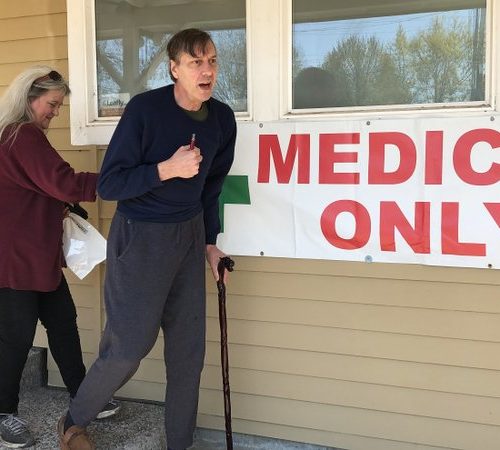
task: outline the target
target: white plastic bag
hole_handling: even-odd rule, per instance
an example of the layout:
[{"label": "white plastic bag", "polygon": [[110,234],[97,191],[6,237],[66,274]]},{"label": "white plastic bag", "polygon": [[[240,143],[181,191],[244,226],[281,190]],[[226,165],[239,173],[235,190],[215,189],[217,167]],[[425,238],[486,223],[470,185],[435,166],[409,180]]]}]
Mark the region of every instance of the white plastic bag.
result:
[{"label": "white plastic bag", "polygon": [[91,224],[81,217],[73,213],[69,213],[67,217],[63,220],[63,251],[68,269],[71,269],[81,280],[98,264],[106,259],[106,240]]}]

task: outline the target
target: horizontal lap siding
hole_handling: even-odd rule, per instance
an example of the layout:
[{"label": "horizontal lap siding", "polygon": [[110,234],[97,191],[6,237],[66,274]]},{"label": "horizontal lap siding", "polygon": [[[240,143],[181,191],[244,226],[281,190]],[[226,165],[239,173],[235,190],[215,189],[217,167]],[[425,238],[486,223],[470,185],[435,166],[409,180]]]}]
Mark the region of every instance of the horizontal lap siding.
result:
[{"label": "horizontal lap siding", "polygon": [[[431,450],[444,449],[497,450],[500,440],[500,308],[498,272],[487,270],[270,258],[236,257],[236,268],[228,286],[228,320],[234,431],[313,443],[354,450]],[[0,92],[19,71],[34,63],[48,63],[67,75],[67,49],[65,25],[65,2],[53,0],[2,2],[0,9]],[[220,372],[219,333],[216,289],[207,270],[207,353],[200,394],[199,427],[224,428]],[[85,361],[89,365],[95,356],[104,319],[101,309],[103,265],[83,281],[67,273],[78,311]],[[120,395],[162,401],[165,392],[162,336],[132,379],[121,391]],[[69,107],[66,101],[48,136],[60,153],[79,170],[97,170],[106,150],[71,146],[69,131]],[[115,203],[99,201],[83,205],[90,211],[90,220],[107,235]],[[51,361],[50,378],[52,383],[61,385],[60,375]],[[36,342],[46,346],[46,334],[39,328]]]},{"label": "horizontal lap siding", "polygon": [[18,41],[8,41],[0,42],[0,64],[24,63],[28,61],[33,64],[39,64],[44,63],[49,60],[54,60],[67,59],[67,38],[64,36],[50,36],[42,38],[38,37],[30,39],[26,39]]},{"label": "horizontal lap siding", "polygon": [[[229,279],[227,304],[233,414],[233,430],[350,449],[375,450],[445,449],[496,450],[500,441],[500,360],[497,356],[499,345],[498,286],[495,272],[483,272],[479,284],[455,281],[458,269],[397,266],[397,280],[378,273],[380,266],[346,263],[236,257],[236,270]],[[201,384],[199,426],[223,428],[218,312],[216,291],[212,280],[208,277],[206,362]],[[123,394],[161,401],[164,394],[163,344],[161,337]],[[442,273],[440,279],[425,280],[435,270]],[[309,265],[316,266],[316,272],[309,270]]]},{"label": "horizontal lap siding", "polygon": [[[322,434],[327,431],[332,437],[326,445],[340,446],[333,437],[337,433],[352,436],[345,448],[355,448],[358,435],[375,440],[396,441],[421,445],[455,449],[497,450],[499,439],[498,427],[452,420],[444,420],[439,418],[400,414],[368,409],[337,406],[269,397],[263,397],[236,393],[232,397],[235,417],[250,421],[277,424],[307,429],[313,434],[316,429]],[[220,396],[218,391],[201,391],[200,406],[204,414],[216,414],[220,409]],[[368,446],[365,450],[372,450]],[[286,439],[289,436],[280,436]]]},{"label": "horizontal lap siding", "polygon": [[[459,269],[290,260],[251,258],[236,258],[237,271],[232,275],[229,287],[228,316],[233,403],[242,402],[250,411],[257,395],[262,399],[260,420],[268,421],[269,403],[282,402],[282,424],[292,426],[297,417],[304,418],[300,425],[306,429],[307,418],[317,415],[318,423],[310,424],[311,430],[331,431],[330,438],[321,433],[314,434],[316,443],[347,448],[389,448],[390,443],[397,443],[394,448],[429,448],[496,449],[500,440],[500,360],[497,356],[500,329],[498,285],[496,272]],[[203,384],[206,398],[214,402],[222,418],[222,397],[218,391],[220,380],[216,291],[209,285],[208,319],[209,323],[207,356]],[[256,419],[244,408],[233,407],[233,416],[245,424]],[[208,426],[214,407],[206,400],[202,404],[202,419]],[[382,435],[371,425],[381,421]],[[394,267],[397,279],[390,278]],[[476,273],[479,282],[472,282]],[[402,431],[403,424],[411,429]]]},{"label": "horizontal lap siding", "polygon": [[10,20],[21,17],[42,16],[66,12],[66,0],[24,0],[20,1],[2,1],[0,8],[0,19],[8,19]]},{"label": "horizontal lap siding", "polygon": [[[290,441],[309,442],[315,442],[319,445],[330,446],[333,441],[338,448],[353,450],[443,450],[443,447],[437,447],[398,441],[389,441],[385,439],[372,438],[359,435],[352,435],[321,430],[314,430],[277,424],[246,420],[236,418],[232,420],[233,428],[245,429],[250,434],[262,434],[273,437],[280,438],[284,436]],[[224,418],[211,415],[199,414],[198,423],[207,428],[224,428]]]},{"label": "horizontal lap siding", "polygon": [[[68,73],[67,46],[66,0],[23,0],[21,1],[0,1],[0,95],[4,92],[9,83],[23,70],[36,64],[50,65],[67,77]],[[85,280],[80,280],[67,270],[65,272],[77,307],[79,331],[86,363],[90,364],[95,357],[97,351],[101,329],[100,301],[101,297],[100,287],[101,283],[100,269],[95,269]],[[73,147],[70,142],[69,103],[67,97],[64,104],[61,108],[59,117],[53,119],[47,136],[50,142],[77,171],[97,171],[97,155],[95,147]],[[62,385],[62,381],[53,359],[49,357],[49,384]],[[96,203],[81,203],[89,212],[91,222],[97,225],[99,215]],[[47,337],[44,328],[39,324],[35,339],[35,345],[47,346]]]}]

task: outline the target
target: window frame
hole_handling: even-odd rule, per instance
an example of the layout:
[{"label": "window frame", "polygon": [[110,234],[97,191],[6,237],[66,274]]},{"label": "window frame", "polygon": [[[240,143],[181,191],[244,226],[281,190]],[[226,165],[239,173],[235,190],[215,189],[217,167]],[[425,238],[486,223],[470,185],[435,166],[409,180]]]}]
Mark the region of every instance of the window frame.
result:
[{"label": "window frame", "polygon": [[415,117],[440,114],[482,113],[499,111],[499,108],[495,93],[499,92],[500,80],[495,79],[496,70],[495,63],[500,59],[499,46],[495,44],[494,34],[495,24],[500,24],[500,5],[495,8],[493,0],[486,0],[485,49],[485,101],[481,101],[454,103],[409,104],[393,105],[353,106],[343,107],[297,109],[292,108],[293,90],[292,64],[293,42],[293,13],[292,6],[293,0],[287,0],[288,29],[286,35],[287,40],[283,46],[283,53],[286,57],[283,63],[286,68],[285,72],[286,80],[286,94],[281,106],[281,118],[289,120],[308,120],[319,117],[334,118],[354,118],[362,116],[371,119],[382,117]]},{"label": "window frame", "polygon": [[[97,74],[95,12],[95,0],[73,0],[67,2],[68,42],[68,56],[69,78],[72,92],[69,99],[70,105],[70,119],[71,139],[72,145],[108,145],[120,117],[99,117],[97,101]],[[247,92],[247,111],[236,113],[237,119],[242,120],[248,120],[251,115],[251,102]],[[247,36],[247,85],[250,85],[248,64],[249,44]],[[246,0],[246,8],[250,0]]]},{"label": "window frame", "polygon": [[[347,119],[372,120],[377,118],[410,117],[447,117],[466,114],[479,115],[500,111],[496,95],[500,90],[500,79],[497,68],[500,57],[500,45],[496,43],[496,29],[500,24],[500,5],[492,0],[486,0],[486,101],[466,104],[392,105],[292,110],[292,0],[246,0],[247,89],[247,111],[235,114],[238,122],[298,121]],[[96,48],[94,0],[73,0],[67,2],[69,79],[72,90],[70,105],[71,142],[75,145],[107,145],[118,122],[117,117],[97,118]]]}]

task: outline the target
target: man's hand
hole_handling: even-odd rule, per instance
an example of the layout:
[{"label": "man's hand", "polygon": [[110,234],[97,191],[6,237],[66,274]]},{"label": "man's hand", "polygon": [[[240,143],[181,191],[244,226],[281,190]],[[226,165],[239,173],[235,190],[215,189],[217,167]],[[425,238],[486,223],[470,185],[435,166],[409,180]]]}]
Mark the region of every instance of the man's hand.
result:
[{"label": "man's hand", "polygon": [[191,151],[189,145],[178,147],[178,150],[168,159],[157,164],[158,172],[160,180],[163,181],[176,177],[185,178],[190,178],[198,174],[199,170],[199,166],[203,158],[200,153],[200,148],[194,147]]},{"label": "man's hand", "polygon": [[[208,244],[210,245],[206,245],[206,258],[211,268],[214,277],[216,281],[219,281],[218,269],[218,265],[220,258],[228,256],[222,252],[216,245]],[[226,269],[224,272],[224,277],[223,282],[226,283],[228,279],[228,272]]]}]

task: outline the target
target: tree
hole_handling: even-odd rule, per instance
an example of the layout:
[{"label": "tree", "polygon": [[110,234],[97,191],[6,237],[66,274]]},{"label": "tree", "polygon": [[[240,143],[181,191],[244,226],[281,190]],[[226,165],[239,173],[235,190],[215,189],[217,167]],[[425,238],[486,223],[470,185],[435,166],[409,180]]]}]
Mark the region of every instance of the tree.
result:
[{"label": "tree", "polygon": [[247,108],[247,77],[246,54],[246,39],[245,30],[238,29],[236,30],[224,30],[211,32],[211,35],[217,48],[219,67],[218,79],[214,93],[214,97],[230,105],[236,111],[245,111]]},{"label": "tree", "polygon": [[448,21],[439,16],[432,21],[431,26],[419,32],[410,39],[400,25],[393,42],[388,44],[383,44],[375,37],[365,38],[354,35],[347,37],[334,46],[327,55],[322,67],[334,74],[339,106],[351,106],[430,103],[464,102],[484,99],[484,8],[473,11],[473,20],[469,24],[465,19]]},{"label": "tree", "polygon": [[336,82],[340,106],[356,106],[382,104],[404,103],[408,97],[407,92],[398,76],[396,67],[384,46],[375,37],[365,38],[352,35],[342,41],[327,54],[323,67],[334,75]]},{"label": "tree", "polygon": [[303,50],[300,48],[294,45],[292,48],[292,79],[295,79],[297,75],[304,67],[304,61]]},{"label": "tree", "polygon": [[464,101],[468,100],[470,96],[470,83],[472,72],[472,36],[462,22],[453,21],[450,27],[445,26],[442,19],[435,18],[430,29],[421,31],[410,43],[409,66],[415,75],[415,82],[414,91],[416,100],[420,103],[438,103]]},{"label": "tree", "polygon": [[387,104],[411,104],[413,100],[410,83],[406,80],[398,70],[393,58],[389,53],[383,53],[380,58],[378,70],[374,82],[374,89],[371,96],[372,104],[377,104],[382,105]]},{"label": "tree", "polygon": [[399,26],[394,41],[389,47],[389,51],[394,68],[398,78],[399,85],[404,94],[402,95],[402,99],[406,99],[406,103],[409,104],[414,103],[413,87],[415,83],[415,78],[414,74],[410,68],[409,59],[410,61],[410,44],[403,28],[400,24]]}]

